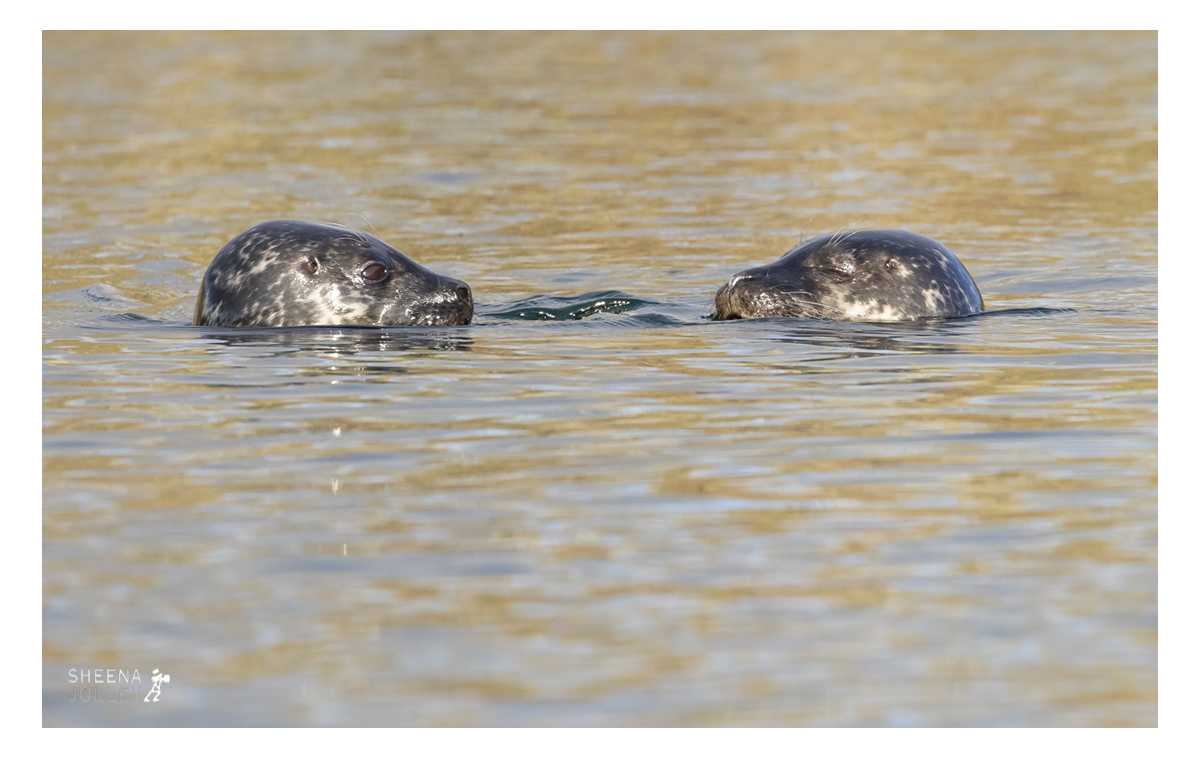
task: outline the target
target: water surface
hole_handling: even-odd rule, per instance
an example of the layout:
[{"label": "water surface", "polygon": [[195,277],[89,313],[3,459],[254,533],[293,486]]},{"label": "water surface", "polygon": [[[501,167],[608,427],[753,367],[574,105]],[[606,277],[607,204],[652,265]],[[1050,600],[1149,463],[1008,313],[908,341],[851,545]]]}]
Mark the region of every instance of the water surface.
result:
[{"label": "water surface", "polygon": [[[1155,34],[67,34],[43,37],[43,722],[48,725],[1157,725],[1157,47]],[[188,325],[201,273],[223,243],[253,223],[300,217],[366,228],[433,270],[470,282],[479,304],[473,325],[443,329],[211,329]],[[738,270],[772,261],[798,241],[843,228],[895,228],[928,234],[955,250],[978,282],[989,311],[981,317],[915,324],[847,324],[800,320],[709,321],[715,289]],[[80,684],[82,670],[138,671],[137,684]],[[158,703],[144,703],[153,669],[170,675]]]}]

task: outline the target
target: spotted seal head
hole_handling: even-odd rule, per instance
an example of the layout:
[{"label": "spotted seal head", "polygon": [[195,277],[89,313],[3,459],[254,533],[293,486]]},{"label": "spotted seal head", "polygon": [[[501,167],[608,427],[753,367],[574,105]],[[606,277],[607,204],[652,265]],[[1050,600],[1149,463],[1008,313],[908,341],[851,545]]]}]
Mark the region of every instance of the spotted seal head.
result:
[{"label": "spotted seal head", "polygon": [[928,237],[902,230],[860,230],[834,234],[809,241],[790,250],[775,263],[738,273],[716,292],[716,320],[767,317],[791,317],[857,321],[901,321],[968,316],[983,312],[984,305],[976,284],[959,259],[944,246]]},{"label": "spotted seal head", "polygon": [[469,324],[474,313],[471,290],[464,282],[435,273],[412,260],[374,236],[338,225],[303,221],[281,220],[261,223],[235,237],[219,251],[205,273],[196,302],[193,324],[210,326],[265,327],[328,325],[391,326],[413,325],[440,326]]}]

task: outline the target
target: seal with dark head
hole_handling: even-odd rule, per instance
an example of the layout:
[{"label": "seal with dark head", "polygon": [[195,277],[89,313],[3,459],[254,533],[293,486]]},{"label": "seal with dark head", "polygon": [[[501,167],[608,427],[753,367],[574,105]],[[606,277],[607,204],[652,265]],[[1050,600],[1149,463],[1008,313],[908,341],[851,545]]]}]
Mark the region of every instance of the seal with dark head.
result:
[{"label": "seal with dark head", "polygon": [[471,290],[464,282],[435,273],[412,260],[374,236],[338,225],[303,221],[281,220],[261,223],[235,237],[219,251],[205,273],[196,302],[193,324],[209,326],[264,327],[343,325],[370,326],[444,326],[469,324],[474,313]]},{"label": "seal with dark head", "polygon": [[738,273],[716,292],[716,320],[769,317],[790,317],[858,321],[902,321],[975,315],[983,311],[983,302],[975,282],[957,257],[943,245],[927,237],[903,230],[860,230],[834,234],[809,241],[790,250],[775,263]]}]

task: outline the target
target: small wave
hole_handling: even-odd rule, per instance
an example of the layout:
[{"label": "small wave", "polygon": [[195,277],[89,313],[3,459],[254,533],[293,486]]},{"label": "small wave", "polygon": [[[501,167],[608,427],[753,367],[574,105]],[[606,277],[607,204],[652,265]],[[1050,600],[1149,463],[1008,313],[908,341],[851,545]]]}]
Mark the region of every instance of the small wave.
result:
[{"label": "small wave", "polygon": [[114,287],[105,283],[95,283],[85,287],[67,290],[47,295],[43,298],[44,302],[61,303],[91,309],[98,308],[108,310],[124,309],[147,305],[140,301],[126,297]]},{"label": "small wave", "polygon": [[1054,315],[1066,313],[1075,313],[1079,311],[1075,308],[1037,307],[1027,307],[1023,308],[1007,308],[985,311],[978,317],[1009,316],[1039,316]]},{"label": "small wave", "polygon": [[618,314],[636,310],[647,306],[660,305],[656,301],[635,297],[619,291],[612,290],[591,292],[571,297],[536,295],[509,303],[495,306],[478,306],[478,313],[492,318],[536,321],[581,320],[601,313]]},{"label": "small wave", "polygon": [[151,323],[154,324],[166,324],[171,323],[160,319],[155,318],[132,312],[124,312],[126,313],[105,314],[100,317],[100,320],[108,322],[134,323],[141,324]]}]

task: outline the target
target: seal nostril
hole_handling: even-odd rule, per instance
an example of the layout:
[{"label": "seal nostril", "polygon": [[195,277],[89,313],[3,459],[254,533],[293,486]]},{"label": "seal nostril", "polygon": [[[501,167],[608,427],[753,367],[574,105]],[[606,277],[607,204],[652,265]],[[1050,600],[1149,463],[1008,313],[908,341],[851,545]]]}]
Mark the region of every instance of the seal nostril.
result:
[{"label": "seal nostril", "polygon": [[457,289],[458,297],[462,300],[466,302],[471,302],[471,293],[469,288],[464,285],[460,285]]}]

